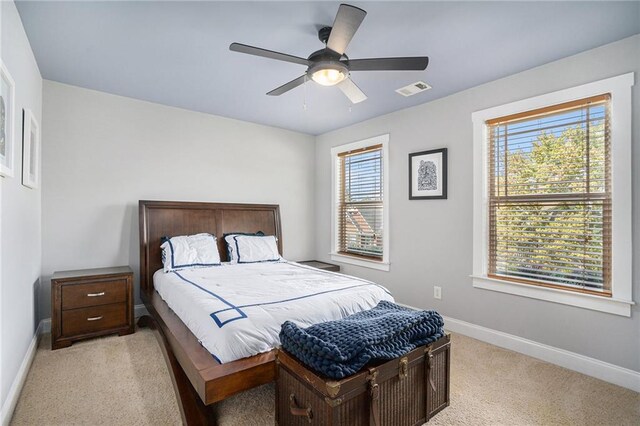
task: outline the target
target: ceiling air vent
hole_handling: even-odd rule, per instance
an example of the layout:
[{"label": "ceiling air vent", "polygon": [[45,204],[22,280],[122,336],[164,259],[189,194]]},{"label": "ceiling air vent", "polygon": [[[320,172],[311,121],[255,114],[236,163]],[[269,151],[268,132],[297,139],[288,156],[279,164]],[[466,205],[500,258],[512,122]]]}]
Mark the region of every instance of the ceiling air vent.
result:
[{"label": "ceiling air vent", "polygon": [[422,81],[420,81],[411,84],[396,90],[395,91],[403,96],[408,97],[427,90],[431,89],[431,86],[426,83]]}]

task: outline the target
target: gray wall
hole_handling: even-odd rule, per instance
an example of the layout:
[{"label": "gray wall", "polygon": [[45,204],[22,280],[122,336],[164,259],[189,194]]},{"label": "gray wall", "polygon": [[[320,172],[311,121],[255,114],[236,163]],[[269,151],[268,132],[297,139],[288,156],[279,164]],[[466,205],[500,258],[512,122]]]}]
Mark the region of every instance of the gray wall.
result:
[{"label": "gray wall", "polygon": [[314,138],[300,133],[154,104],[44,80],[44,137],[48,141],[43,150],[42,220],[42,317],[49,317],[50,275],[57,270],[129,264],[136,272],[136,284],[139,264],[138,225],[138,199],[235,202],[274,203],[280,205],[283,225],[284,257],[294,260],[311,259],[314,251]]},{"label": "gray wall", "polygon": [[[343,271],[379,282],[389,287],[399,302],[423,308],[433,308],[448,316],[588,356],[640,372],[640,307],[635,305],[629,318],[553,303],[473,288],[469,276],[472,271],[472,212],[473,192],[472,169],[472,112],[483,109],[633,71],[640,80],[640,35],[461,92],[445,98],[377,118],[319,136],[316,145],[316,254],[320,259],[329,260],[331,227],[331,176],[330,151],[331,147],[385,133],[390,133],[390,254],[391,272],[382,272],[355,266],[343,265]],[[408,153],[442,147],[449,148],[449,167],[448,200],[408,201]],[[640,148],[638,144],[640,137],[640,82],[633,87],[633,106],[635,113],[633,127],[633,151],[634,283],[633,292],[636,303],[640,292]],[[433,285],[442,286],[442,300],[433,299]]]},{"label": "gray wall", "polygon": [[15,83],[15,111],[14,176],[0,178],[0,231],[2,250],[0,262],[0,360],[0,401],[4,404],[8,391],[23,360],[37,325],[34,299],[41,268],[41,192],[21,185],[22,167],[22,108],[31,109],[40,124],[42,107],[42,79],[14,3],[2,1],[0,5],[1,25],[1,48],[2,58]]}]

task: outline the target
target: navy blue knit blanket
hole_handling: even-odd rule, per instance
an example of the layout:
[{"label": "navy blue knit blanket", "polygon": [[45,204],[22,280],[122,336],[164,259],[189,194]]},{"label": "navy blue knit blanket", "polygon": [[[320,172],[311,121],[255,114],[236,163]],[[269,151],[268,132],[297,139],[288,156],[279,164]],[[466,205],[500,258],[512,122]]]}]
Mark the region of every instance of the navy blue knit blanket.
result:
[{"label": "navy blue knit blanket", "polygon": [[382,301],[371,310],[364,311],[345,317],[344,319],[316,324],[304,329],[289,321],[283,323],[280,335],[282,347],[309,367],[330,378],[341,379],[357,372],[372,360],[387,360],[397,358],[418,347],[432,342],[444,336],[442,317],[436,311],[419,311],[403,307],[387,301]]}]

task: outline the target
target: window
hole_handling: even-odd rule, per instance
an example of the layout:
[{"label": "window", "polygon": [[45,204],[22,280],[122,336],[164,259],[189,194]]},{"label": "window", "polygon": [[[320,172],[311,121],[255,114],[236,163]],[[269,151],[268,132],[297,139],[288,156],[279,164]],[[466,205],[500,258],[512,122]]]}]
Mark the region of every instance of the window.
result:
[{"label": "window", "polygon": [[338,253],[367,257],[376,260],[381,260],[383,255],[383,222],[382,151],[381,144],[350,152],[345,152],[338,154],[339,164],[339,178],[338,213]]},{"label": "window", "polygon": [[488,266],[489,276],[535,285],[554,286],[573,291],[582,291],[603,296],[611,296],[611,211],[609,93],[598,96],[487,121],[488,134],[489,194],[489,251]]},{"label": "window", "polygon": [[386,143],[389,135],[385,135],[354,143],[333,148],[332,153],[334,160],[334,189],[333,219],[334,235],[332,260],[380,269],[388,270],[388,235],[387,231],[388,211],[385,198],[388,186],[386,175]]},{"label": "window", "polygon": [[475,287],[514,294],[629,316],[631,302],[631,149],[631,90],[633,73],[474,113],[474,262],[473,283]]}]

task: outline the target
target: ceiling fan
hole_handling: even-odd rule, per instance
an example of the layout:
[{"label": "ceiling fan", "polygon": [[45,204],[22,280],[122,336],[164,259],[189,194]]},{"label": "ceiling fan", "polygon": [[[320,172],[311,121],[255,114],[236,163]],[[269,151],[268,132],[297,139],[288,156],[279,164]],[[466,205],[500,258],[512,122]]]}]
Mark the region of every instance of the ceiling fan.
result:
[{"label": "ceiling fan", "polygon": [[319,84],[325,86],[336,86],[355,104],[363,101],[368,98],[350,77],[351,71],[421,71],[426,69],[429,61],[428,57],[404,57],[357,59],[349,59],[345,53],[347,47],[366,15],[366,11],[351,5],[341,4],[338,11],[332,27],[324,27],[319,30],[318,37],[327,47],[312,53],[307,59],[295,56],[238,43],[231,43],[229,50],[299,64],[307,67],[306,73],[299,77],[267,93],[271,96],[278,96],[305,83],[309,78]]}]

